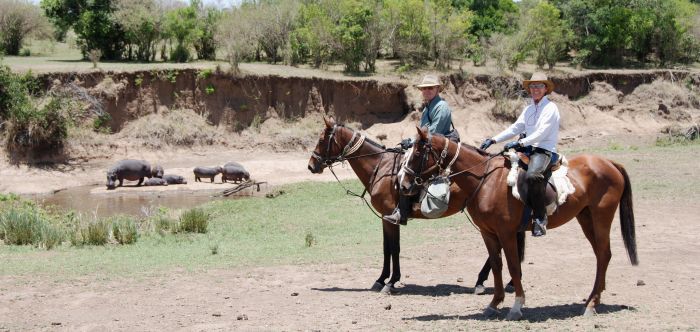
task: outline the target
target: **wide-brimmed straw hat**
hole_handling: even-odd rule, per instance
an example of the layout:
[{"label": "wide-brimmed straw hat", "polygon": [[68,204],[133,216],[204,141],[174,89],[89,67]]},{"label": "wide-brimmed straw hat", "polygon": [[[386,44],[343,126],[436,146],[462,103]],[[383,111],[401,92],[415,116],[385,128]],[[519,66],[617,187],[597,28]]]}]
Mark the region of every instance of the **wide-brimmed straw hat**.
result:
[{"label": "wide-brimmed straw hat", "polygon": [[555,86],[553,82],[549,80],[546,74],[542,72],[534,72],[530,80],[524,80],[523,83],[523,88],[528,91],[529,91],[529,85],[532,83],[544,83],[546,86],[547,90],[546,94],[547,94],[551,93],[554,89]]},{"label": "wide-brimmed straw hat", "polygon": [[417,88],[424,88],[436,86],[440,86],[442,85],[438,77],[435,75],[428,74],[428,75],[423,76],[422,81],[414,86]]}]

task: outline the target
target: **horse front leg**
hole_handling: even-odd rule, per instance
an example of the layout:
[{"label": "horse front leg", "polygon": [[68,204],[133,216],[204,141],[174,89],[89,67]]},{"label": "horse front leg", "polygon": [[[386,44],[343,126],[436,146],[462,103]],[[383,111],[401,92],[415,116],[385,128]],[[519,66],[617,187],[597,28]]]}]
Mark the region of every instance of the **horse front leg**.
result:
[{"label": "horse front leg", "polygon": [[376,280],[371,288],[371,290],[379,292],[384,288],[386,279],[389,278],[391,271],[391,241],[387,227],[387,222],[382,222],[383,226],[383,266],[382,271],[378,279]]},{"label": "horse front leg", "polygon": [[482,231],[482,235],[489,254],[489,260],[492,270],[494,278],[494,295],[490,304],[485,308],[484,313],[487,317],[491,317],[496,316],[499,312],[498,307],[503,301],[505,297],[502,274],[501,246],[497,237],[495,234],[486,233]]}]

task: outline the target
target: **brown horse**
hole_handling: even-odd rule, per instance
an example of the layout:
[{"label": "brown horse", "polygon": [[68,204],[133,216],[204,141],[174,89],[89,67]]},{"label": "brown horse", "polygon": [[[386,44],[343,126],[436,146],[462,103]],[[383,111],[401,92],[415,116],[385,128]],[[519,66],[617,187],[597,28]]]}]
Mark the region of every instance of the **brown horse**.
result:
[{"label": "brown horse", "polygon": [[[480,229],[490,257],[495,286],[493,299],[484,312],[488,316],[496,315],[499,304],[505,300],[501,273],[502,263],[500,256],[501,248],[505,253],[508,268],[515,287],[516,300],[506,318],[513,320],[523,317],[520,309],[526,300],[520,277],[521,268],[516,247],[516,234],[519,228],[524,205],[513,197],[506,181],[511,162],[502,155],[489,155],[482,150],[469,146],[454,144],[442,136],[429,134],[425,128],[418,128],[418,133],[413,151],[401,172],[401,189],[406,190],[416,183],[426,183],[458,153],[458,157],[452,166],[452,180],[467,194],[472,196],[467,203],[467,209]],[[576,217],[595,254],[597,263],[596,276],[593,289],[587,300],[584,315],[595,314],[595,306],[600,303],[602,292],[605,288],[606,271],[611,258],[610,241],[610,231],[616,209],[620,206],[620,221],[623,240],[632,265],[638,265],[631,186],[627,172],[622,165],[595,155],[580,155],[570,159],[568,175],[575,190],[550,218],[548,228],[556,228]]]},{"label": "brown horse", "polygon": [[[391,213],[398,202],[397,175],[401,167],[401,161],[403,154],[395,150],[389,149],[340,124],[336,123],[334,119],[324,117],[325,127],[320,134],[319,140],[308,163],[308,169],[313,173],[318,174],[323,172],[324,168],[329,167],[338,162],[347,161],[371,197],[371,204],[380,215]],[[400,226],[382,221],[384,258],[381,275],[373,285],[372,289],[388,292],[394,291],[394,285],[401,277],[399,260],[400,244]],[[458,186],[453,184],[451,188],[451,201],[448,208],[443,217],[458,213],[462,208],[469,192],[462,191]],[[487,278],[491,260],[487,259],[476,285],[483,287],[483,281]],[[524,255],[524,234],[521,231],[518,243],[519,252]],[[424,218],[418,208],[414,208],[411,214],[411,218]],[[386,282],[391,273],[391,278]]]}]

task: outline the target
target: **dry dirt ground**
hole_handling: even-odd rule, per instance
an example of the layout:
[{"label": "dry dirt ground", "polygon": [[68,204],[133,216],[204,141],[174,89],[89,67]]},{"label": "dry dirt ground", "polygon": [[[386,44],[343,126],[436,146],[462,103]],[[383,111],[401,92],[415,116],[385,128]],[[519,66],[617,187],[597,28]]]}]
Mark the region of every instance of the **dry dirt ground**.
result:
[{"label": "dry dirt ground", "polygon": [[[234,330],[256,331],[299,330],[581,330],[697,330],[700,325],[697,309],[700,304],[697,292],[700,250],[696,243],[700,233],[698,192],[678,200],[668,197],[634,196],[640,266],[629,265],[621,239],[618,221],[614,222],[611,233],[613,258],[608,269],[607,287],[597,316],[582,318],[583,302],[591,290],[595,273],[594,256],[578,225],[572,222],[552,231],[544,238],[528,238],[526,259],[523,268],[527,299],[522,322],[507,322],[503,320],[513,301],[513,295],[507,296],[498,320],[486,320],[480,313],[490,300],[490,295],[473,295],[473,284],[486,253],[478,232],[467,221],[437,235],[441,242],[402,248],[402,282],[399,295],[384,295],[368,290],[381,269],[381,244],[377,243],[377,257],[348,264],[296,265],[211,270],[155,272],[136,277],[102,278],[90,275],[68,280],[45,277],[0,276],[0,331],[35,330],[98,331],[124,330],[137,331],[185,330],[190,331]],[[333,181],[331,174],[311,175],[305,168],[310,153],[219,155],[206,151],[165,165],[169,168],[186,170],[186,165],[206,161],[215,164],[228,158],[239,158],[262,178],[273,183],[307,180]],[[675,167],[669,167],[667,176],[697,178],[700,174],[690,167],[692,158],[686,157]],[[632,180],[647,174],[664,174],[663,168],[675,162],[662,165],[636,166],[630,169]],[[40,177],[14,170],[25,182],[37,186],[54,172],[60,176],[71,177],[58,171],[36,171]],[[627,161],[651,158],[644,151],[631,151],[617,156]],[[84,173],[81,178],[101,178],[102,168],[72,170],[68,173]],[[173,157],[172,153],[145,155],[151,157]],[[354,177],[348,170],[341,177]],[[412,232],[410,223],[402,232]],[[103,190],[100,183],[94,191]]]}]

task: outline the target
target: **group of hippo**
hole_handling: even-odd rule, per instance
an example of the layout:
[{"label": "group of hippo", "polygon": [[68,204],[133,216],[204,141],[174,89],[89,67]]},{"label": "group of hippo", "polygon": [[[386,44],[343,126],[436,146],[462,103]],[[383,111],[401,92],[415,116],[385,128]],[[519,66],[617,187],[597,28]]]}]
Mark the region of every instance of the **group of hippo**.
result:
[{"label": "group of hippo", "polygon": [[[125,159],[118,162],[107,171],[107,189],[114,189],[118,186],[122,186],[124,180],[134,181],[138,181],[137,186],[143,185],[148,186],[166,186],[170,184],[187,184],[186,180],[183,176],[172,174],[164,174],[163,166],[157,165],[151,166],[146,160]],[[229,181],[236,183],[249,180],[251,175],[238,163],[234,162],[229,162],[223,166],[211,167],[194,167],[195,181],[201,182],[201,178],[210,178],[213,183],[216,175],[222,173],[222,183]],[[119,184],[115,185],[118,180]]]}]

